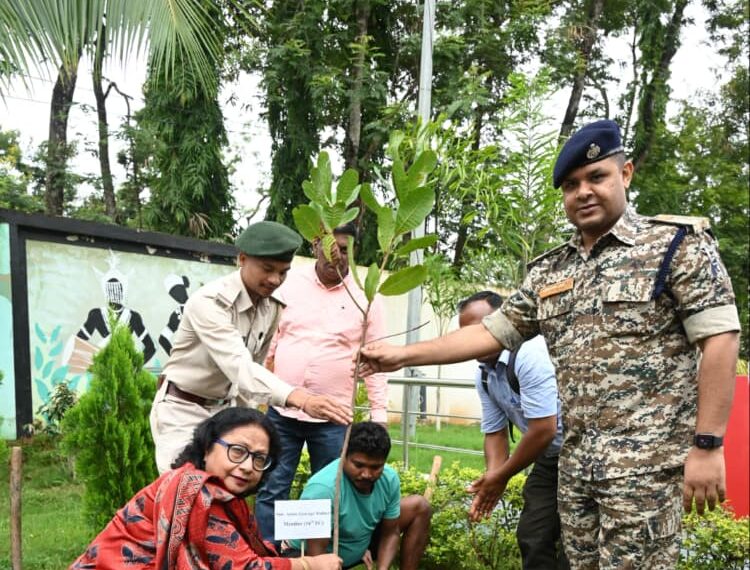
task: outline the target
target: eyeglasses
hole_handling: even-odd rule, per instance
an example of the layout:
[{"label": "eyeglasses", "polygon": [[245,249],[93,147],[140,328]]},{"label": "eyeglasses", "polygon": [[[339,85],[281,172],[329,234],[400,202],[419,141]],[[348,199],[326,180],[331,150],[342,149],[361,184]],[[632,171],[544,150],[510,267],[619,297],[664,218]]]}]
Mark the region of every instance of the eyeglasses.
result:
[{"label": "eyeglasses", "polygon": [[218,438],[214,441],[227,449],[227,457],[232,463],[239,464],[243,463],[248,457],[252,457],[252,462],[253,468],[259,471],[264,471],[270,467],[272,463],[272,458],[265,454],[251,451],[244,446],[239,444],[231,444],[222,439]]}]

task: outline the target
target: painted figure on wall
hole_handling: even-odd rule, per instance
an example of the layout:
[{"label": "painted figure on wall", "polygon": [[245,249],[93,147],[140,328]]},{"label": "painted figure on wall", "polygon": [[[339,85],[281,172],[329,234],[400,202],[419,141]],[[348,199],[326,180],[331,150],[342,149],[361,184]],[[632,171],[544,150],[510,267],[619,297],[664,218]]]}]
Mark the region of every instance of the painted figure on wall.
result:
[{"label": "painted figure on wall", "polygon": [[189,296],[187,290],[190,285],[190,281],[186,275],[179,276],[174,274],[169,274],[164,281],[164,286],[169,295],[180,305],[172,312],[166,325],[159,336],[158,342],[168,356],[171,352],[172,346],[172,336],[176,332],[183,314],[184,306]]},{"label": "painted figure on wall", "polygon": [[[94,353],[107,344],[111,332],[109,320],[109,310],[113,311],[118,323],[124,324],[130,328],[138,346],[142,349],[145,364],[152,358],[156,351],[155,345],[145,326],[142,316],[136,311],[126,306],[128,279],[117,267],[119,261],[117,255],[110,250],[109,269],[105,274],[94,268],[94,272],[99,276],[106,304],[101,307],[95,307],[90,310],[85,321],[73,339],[72,351],[68,363],[73,372],[80,368],[85,371],[91,363]],[[99,338],[98,343],[93,340],[97,334]]]}]

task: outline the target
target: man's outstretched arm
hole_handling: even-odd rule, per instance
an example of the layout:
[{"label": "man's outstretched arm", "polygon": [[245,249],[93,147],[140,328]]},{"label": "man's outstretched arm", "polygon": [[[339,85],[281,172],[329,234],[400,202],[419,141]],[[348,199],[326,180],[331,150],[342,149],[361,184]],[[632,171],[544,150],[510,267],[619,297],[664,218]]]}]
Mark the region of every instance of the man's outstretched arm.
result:
[{"label": "man's outstretched arm", "polygon": [[391,372],[407,366],[454,363],[481,357],[504,348],[482,324],[463,327],[444,336],[425,341],[403,346],[397,346],[386,343],[372,343],[362,349],[358,375],[364,377],[379,372]]}]

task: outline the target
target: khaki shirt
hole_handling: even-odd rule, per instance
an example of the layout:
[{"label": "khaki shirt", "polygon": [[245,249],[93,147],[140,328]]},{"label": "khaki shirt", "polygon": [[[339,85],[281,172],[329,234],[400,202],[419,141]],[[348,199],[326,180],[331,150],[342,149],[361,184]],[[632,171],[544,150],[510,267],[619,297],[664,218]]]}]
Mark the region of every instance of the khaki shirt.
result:
[{"label": "khaki shirt", "polygon": [[546,339],[557,375],[562,406],[564,440],[559,466],[564,472],[586,480],[608,479],[682,466],[692,441],[697,403],[697,341],[721,333],[740,330],[731,283],[719,256],[714,238],[707,232],[692,226],[673,257],[666,283],[666,292],[652,300],[659,268],[678,227],[674,224],[643,217],[629,207],[615,226],[586,253],[577,232],[570,241],[533,261],[522,287],[511,295],[501,309],[484,319],[483,324],[506,348],[513,349],[523,340],[541,333]]},{"label": "khaki shirt", "polygon": [[283,305],[274,298],[262,299],[254,305],[241,279],[241,274],[237,271],[229,275],[210,282],[191,295],[186,304],[179,327],[173,338],[173,347],[168,361],[163,371],[167,379],[183,390],[208,399],[239,399],[244,405],[257,405],[261,403],[283,405],[293,388],[261,366],[270,345]]}]

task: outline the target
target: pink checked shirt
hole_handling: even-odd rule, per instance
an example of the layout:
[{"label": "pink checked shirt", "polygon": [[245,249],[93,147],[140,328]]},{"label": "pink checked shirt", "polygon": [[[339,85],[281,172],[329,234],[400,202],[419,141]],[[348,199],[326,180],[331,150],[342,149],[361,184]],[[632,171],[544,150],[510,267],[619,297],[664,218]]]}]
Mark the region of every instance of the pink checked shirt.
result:
[{"label": "pink checked shirt", "polygon": [[[273,361],[273,369],[277,376],[293,386],[302,387],[316,394],[327,395],[350,407],[353,387],[352,374],[352,357],[359,345],[363,316],[354,304],[343,283],[327,289],[318,279],[314,265],[294,267],[275,295],[287,305],[282,314],[278,330],[271,344],[267,362]],[[376,374],[365,379],[371,410],[371,421],[386,423],[387,381],[385,374]],[[370,309],[367,342],[386,336],[382,298],[376,297]],[[274,407],[283,416],[311,422],[319,422],[303,412],[290,408]],[[366,297],[348,274],[344,281],[361,307],[366,308]]]}]

